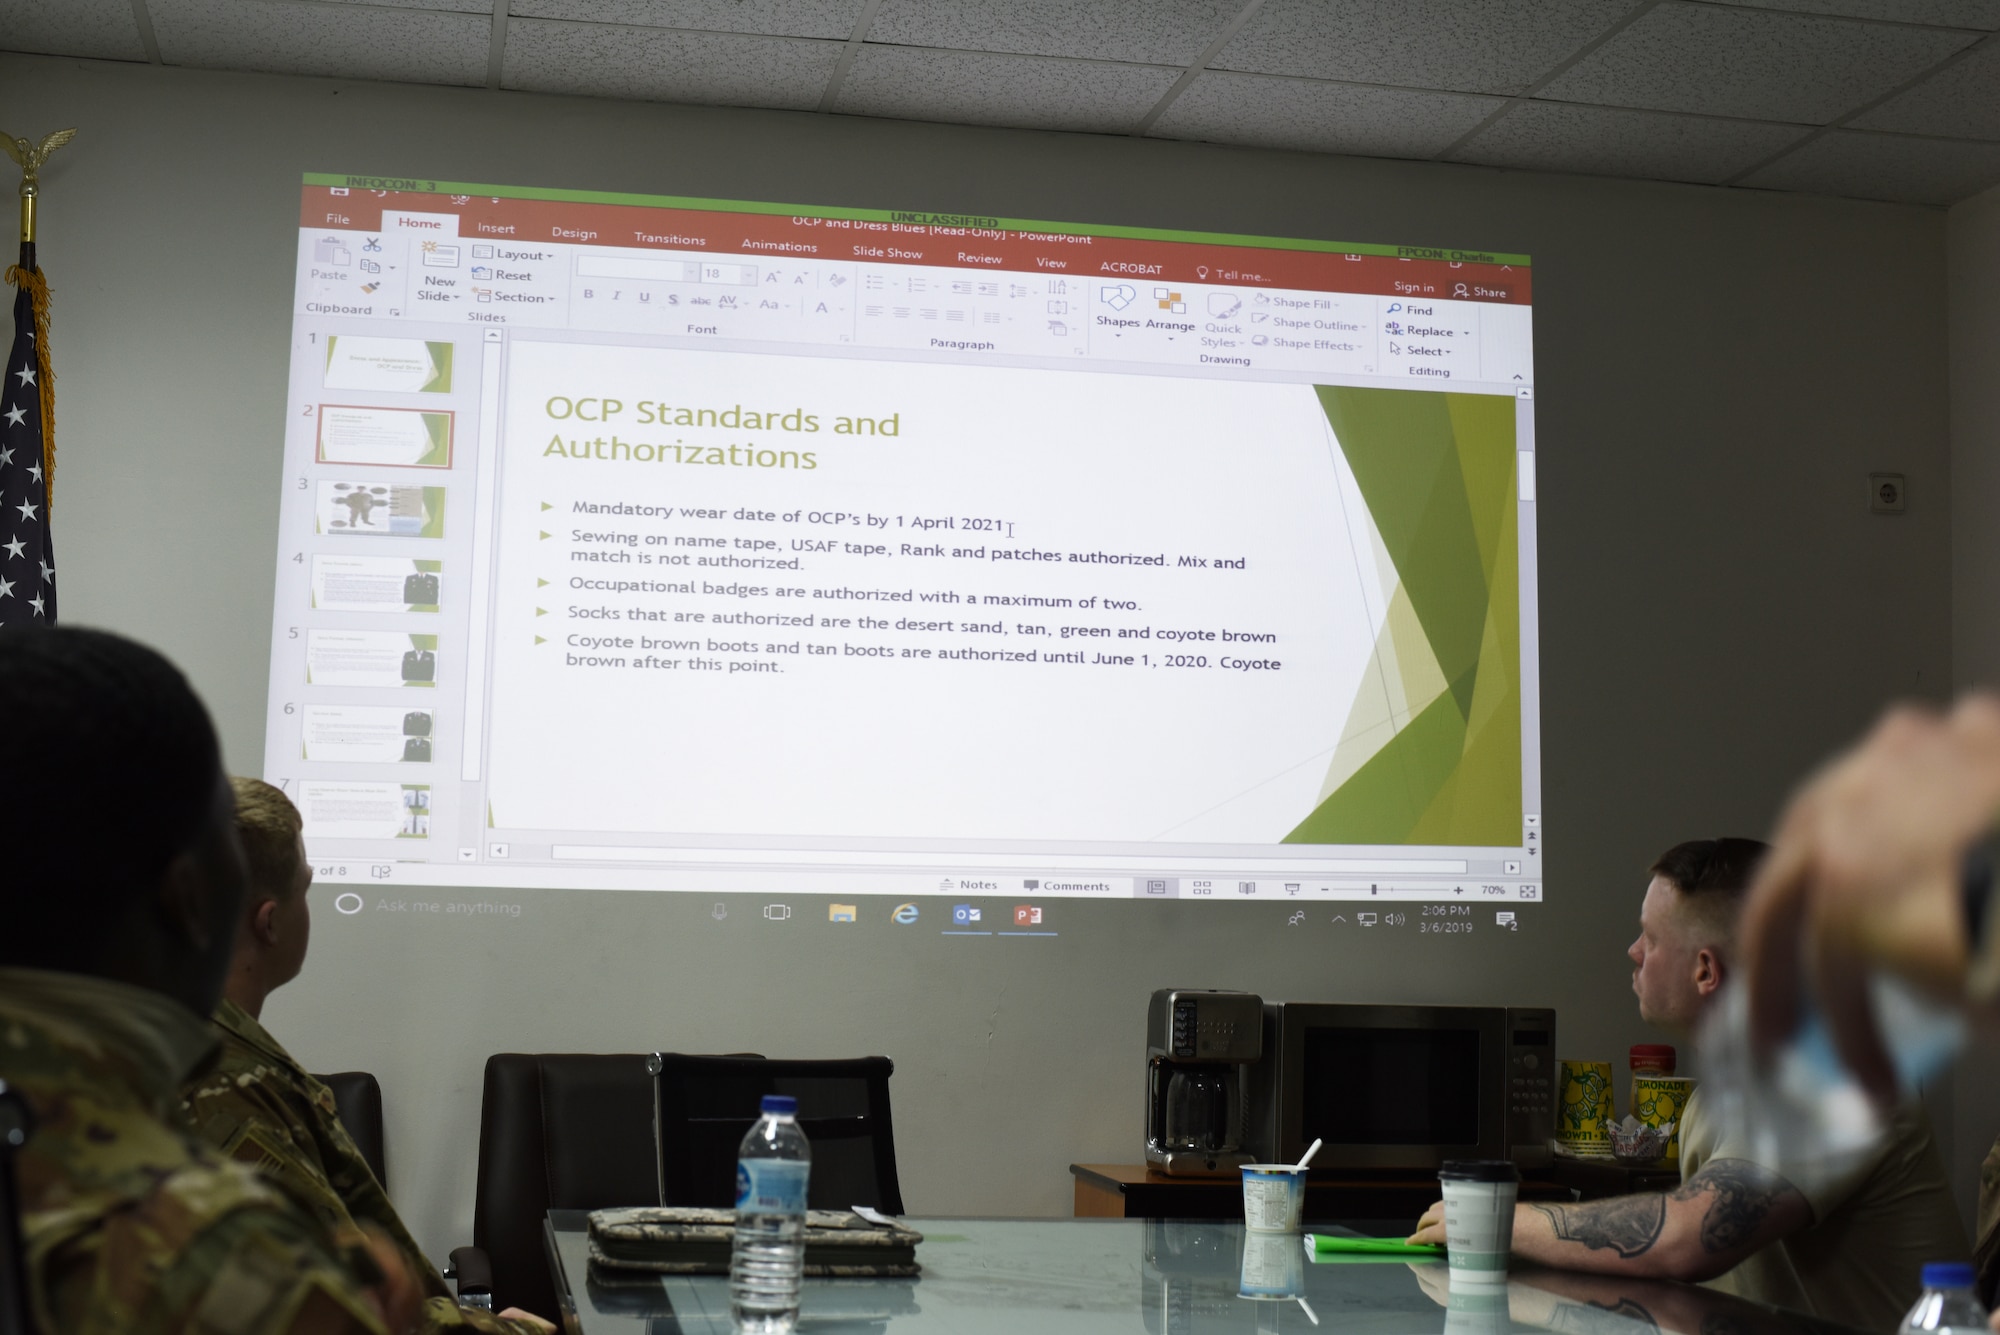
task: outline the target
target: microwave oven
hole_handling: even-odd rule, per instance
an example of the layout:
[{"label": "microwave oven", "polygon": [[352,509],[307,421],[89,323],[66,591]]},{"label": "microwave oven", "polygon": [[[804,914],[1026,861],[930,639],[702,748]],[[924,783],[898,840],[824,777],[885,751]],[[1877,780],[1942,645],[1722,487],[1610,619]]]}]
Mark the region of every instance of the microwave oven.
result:
[{"label": "microwave oven", "polygon": [[1323,1140],[1313,1170],[1435,1170],[1448,1159],[1510,1159],[1525,1169],[1549,1164],[1556,1111],[1555,1012],[1546,1008],[1448,1007],[1280,1002],[1264,1006],[1263,1057],[1250,1073],[1247,1146],[1265,1162],[1296,1162],[1315,1138]]}]

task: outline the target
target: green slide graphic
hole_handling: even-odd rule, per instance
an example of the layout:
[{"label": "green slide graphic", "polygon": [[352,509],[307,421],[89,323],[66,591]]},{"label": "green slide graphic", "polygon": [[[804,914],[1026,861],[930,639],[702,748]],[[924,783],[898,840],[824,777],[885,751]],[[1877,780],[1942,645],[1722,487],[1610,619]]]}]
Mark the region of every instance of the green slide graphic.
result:
[{"label": "green slide graphic", "polygon": [[1377,567],[1384,572],[1389,611],[1338,743],[1317,806],[1284,841],[1317,844],[1517,844],[1522,834],[1521,727],[1515,404],[1504,396],[1321,386],[1316,391],[1373,520]]}]

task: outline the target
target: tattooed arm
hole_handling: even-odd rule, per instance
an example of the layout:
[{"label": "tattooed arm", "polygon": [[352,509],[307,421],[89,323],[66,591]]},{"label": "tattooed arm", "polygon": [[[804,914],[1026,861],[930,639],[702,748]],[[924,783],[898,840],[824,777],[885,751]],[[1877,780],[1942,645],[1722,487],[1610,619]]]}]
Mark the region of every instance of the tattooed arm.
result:
[{"label": "tattooed arm", "polygon": [[[1759,1249],[1811,1223],[1811,1208],[1802,1194],[1785,1179],[1747,1160],[1714,1160],[1672,1193],[1646,1193],[1576,1204],[1526,1203],[1516,1207],[1512,1249],[1516,1255],[1549,1266],[1616,1274],[1658,1276],[1696,1282],[1722,1274]],[[1426,1213],[1411,1241],[1444,1243],[1442,1201]]]}]

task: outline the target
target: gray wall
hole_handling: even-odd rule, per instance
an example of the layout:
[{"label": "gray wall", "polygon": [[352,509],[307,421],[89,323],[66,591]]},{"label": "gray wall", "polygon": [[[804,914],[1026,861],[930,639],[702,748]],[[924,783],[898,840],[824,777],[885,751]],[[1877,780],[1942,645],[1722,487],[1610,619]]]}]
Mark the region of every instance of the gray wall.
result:
[{"label": "gray wall", "polygon": [[[1136,1155],[1143,997],[1155,985],[1240,986],[1279,996],[1558,1005],[1566,1054],[1615,1057],[1646,1036],[1632,1012],[1625,959],[1646,861],[1680,837],[1765,829],[1791,778],[1866,723],[1887,695],[1941,691],[1951,674],[1944,214],[1854,202],[1093,137],[200,72],[0,56],[0,124],[15,132],[82,127],[46,176],[43,262],[54,286],[61,451],[56,500],[64,616],[155,642],[188,668],[213,707],[235,766],[260,764],[298,174],[306,170],[951,211],[1532,252],[1536,271],[1549,906],[1515,939],[1380,937],[1305,949],[1254,910],[1086,905],[1059,941],[963,953],[874,931],[850,935],[717,932],[681,897],[508,892],[521,917],[322,916],[307,975],[272,1001],[271,1025],[315,1069],[372,1068],[387,1088],[392,1185],[417,1234],[434,1253],[468,1239],[481,1063],[494,1050],[886,1052],[899,1062],[895,1092],[905,1198],[916,1213],[1067,1214],[1070,1160],[1129,1161]],[[1909,473],[1910,514],[1888,521],[1865,513],[1865,473]]]}]

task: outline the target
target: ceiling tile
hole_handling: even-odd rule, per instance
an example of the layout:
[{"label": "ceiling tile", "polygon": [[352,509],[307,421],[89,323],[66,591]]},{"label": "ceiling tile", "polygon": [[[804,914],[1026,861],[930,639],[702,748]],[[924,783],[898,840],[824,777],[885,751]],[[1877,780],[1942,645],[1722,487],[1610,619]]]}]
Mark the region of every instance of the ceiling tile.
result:
[{"label": "ceiling tile", "polygon": [[1526,90],[1583,45],[1603,33],[1633,9],[1633,0],[1483,0],[1477,5],[1457,0],[1269,0],[1210,64],[1211,68],[1472,92],[1517,93]]},{"label": "ceiling tile", "polygon": [[12,51],[94,58],[143,61],[147,59],[129,0],[71,0],[58,6],[45,0],[0,0],[0,48]]},{"label": "ceiling tile", "polygon": [[234,70],[455,85],[480,84],[485,81],[490,35],[490,16],[284,3],[267,0],[147,0],[163,63]]},{"label": "ceiling tile", "polygon": [[1854,128],[1889,130],[1948,137],[2000,140],[2000,41],[1985,46],[1851,123]]},{"label": "ceiling tile", "polygon": [[839,43],[796,39],[644,29],[521,19],[509,23],[502,77],[503,87],[521,90],[703,104],[808,109],[817,107],[841,50]]},{"label": "ceiling tile", "polygon": [[1452,160],[1501,167],[1717,184],[1799,140],[1803,132],[1798,126],[1536,101],[1520,103],[1454,155]]},{"label": "ceiling tile", "polygon": [[957,0],[885,0],[866,34],[871,43],[1180,65],[1191,62],[1243,7],[1243,0],[986,0],[976,5]]},{"label": "ceiling tile", "polygon": [[411,9],[449,11],[480,14],[490,16],[494,10],[492,0],[323,0],[324,3],[355,4]]},{"label": "ceiling tile", "polygon": [[1730,0],[1748,7],[1834,15],[1938,26],[2000,30],[2000,0]]},{"label": "ceiling tile", "polygon": [[1645,15],[1540,90],[1539,98],[1813,124],[1824,124],[1881,95],[1976,39],[1972,34],[1710,5],[1667,3]]},{"label": "ceiling tile", "polygon": [[794,37],[848,39],[866,0],[509,0],[510,16],[638,25]]},{"label": "ceiling tile", "polygon": [[1179,71],[1168,68],[995,54],[977,54],[867,45],[860,50],[841,88],[834,110],[842,113],[965,124],[1119,133],[1131,131],[1178,77]]},{"label": "ceiling tile", "polygon": [[1420,158],[1437,154],[1505,103],[1501,99],[1482,96],[1350,85],[1298,79],[1208,71],[1171,105],[1152,129],[1152,135],[1252,146],[1365,155]]},{"label": "ceiling tile", "polygon": [[1822,137],[1740,182],[1744,186],[1933,205],[1951,205],[2000,180],[2000,144],[1970,143],[1863,132],[1835,131]]}]

